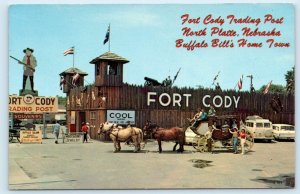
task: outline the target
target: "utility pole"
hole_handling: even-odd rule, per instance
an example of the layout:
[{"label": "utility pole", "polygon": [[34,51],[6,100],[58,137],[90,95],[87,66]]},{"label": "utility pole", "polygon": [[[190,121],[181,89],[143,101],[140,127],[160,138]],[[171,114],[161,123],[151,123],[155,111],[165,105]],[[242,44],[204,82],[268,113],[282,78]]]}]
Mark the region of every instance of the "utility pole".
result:
[{"label": "utility pole", "polygon": [[255,90],[253,86],[253,75],[251,75],[253,74],[249,75],[246,77],[250,78],[250,92],[254,92]]}]

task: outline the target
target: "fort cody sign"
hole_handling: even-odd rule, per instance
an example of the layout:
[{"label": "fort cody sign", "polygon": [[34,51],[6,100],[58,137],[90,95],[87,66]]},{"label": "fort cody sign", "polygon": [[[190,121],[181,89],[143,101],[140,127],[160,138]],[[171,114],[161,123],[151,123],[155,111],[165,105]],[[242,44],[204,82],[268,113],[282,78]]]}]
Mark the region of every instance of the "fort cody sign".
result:
[{"label": "fort cody sign", "polygon": [[[179,107],[184,106],[189,107],[189,103],[191,98],[192,98],[192,94],[183,94],[175,93],[171,94],[165,93],[159,94],[156,92],[148,92],[147,95],[147,106],[149,106],[153,103],[158,103],[162,106],[171,106],[175,107],[177,106]],[[218,95],[212,96],[208,94],[203,96],[201,100],[202,104],[204,107],[208,107],[212,104],[213,106],[218,108],[221,107],[228,108],[232,107],[232,106],[237,109],[240,98],[240,96],[226,96],[228,95],[222,96]]]},{"label": "fort cody sign", "polygon": [[57,112],[58,108],[58,101],[57,97],[47,97],[35,96],[35,97],[29,94],[30,95],[20,96],[14,96],[16,95],[9,96],[9,112],[18,113],[29,113],[36,112],[34,113],[53,112]]}]

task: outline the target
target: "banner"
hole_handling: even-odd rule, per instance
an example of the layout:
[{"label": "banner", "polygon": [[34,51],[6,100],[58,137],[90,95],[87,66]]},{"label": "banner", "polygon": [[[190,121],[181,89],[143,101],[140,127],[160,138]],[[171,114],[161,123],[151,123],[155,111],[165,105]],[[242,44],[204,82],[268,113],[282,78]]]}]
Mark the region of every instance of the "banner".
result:
[{"label": "banner", "polygon": [[43,114],[30,114],[18,113],[14,113],[13,116],[14,119],[43,119]]}]

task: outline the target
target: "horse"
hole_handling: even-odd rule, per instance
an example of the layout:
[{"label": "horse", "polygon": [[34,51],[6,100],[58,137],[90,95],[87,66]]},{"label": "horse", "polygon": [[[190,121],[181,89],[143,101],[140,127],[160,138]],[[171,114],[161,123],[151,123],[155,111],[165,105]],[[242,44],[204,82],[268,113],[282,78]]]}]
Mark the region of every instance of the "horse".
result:
[{"label": "horse", "polygon": [[119,152],[121,149],[120,142],[126,142],[131,139],[132,140],[135,147],[134,152],[140,151],[141,149],[141,143],[143,140],[143,134],[142,130],[136,127],[129,127],[123,128],[117,127],[117,125],[112,123],[106,122],[101,124],[100,123],[99,133],[109,133],[109,135],[114,144],[114,152]]},{"label": "horse", "polygon": [[167,128],[161,128],[157,125],[155,124],[151,124],[151,122],[146,122],[146,124],[143,129],[146,130],[152,130],[153,137],[157,140],[159,148],[159,153],[161,153],[162,152],[161,141],[175,141],[175,146],[174,144],[173,151],[177,150],[176,149],[176,147],[179,143],[180,146],[177,152],[182,152],[184,151],[185,135],[185,130],[182,128],[177,127]]}]

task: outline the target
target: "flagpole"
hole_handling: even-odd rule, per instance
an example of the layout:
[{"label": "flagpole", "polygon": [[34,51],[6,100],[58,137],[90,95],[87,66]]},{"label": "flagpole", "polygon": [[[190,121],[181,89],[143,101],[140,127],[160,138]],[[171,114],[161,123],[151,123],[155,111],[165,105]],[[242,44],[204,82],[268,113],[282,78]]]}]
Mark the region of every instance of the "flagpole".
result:
[{"label": "flagpole", "polygon": [[75,51],[75,47],[73,45],[73,69],[74,67],[74,63]]},{"label": "flagpole", "polygon": [[111,36],[111,32],[110,23],[109,26],[109,53],[110,51],[110,42]]}]

